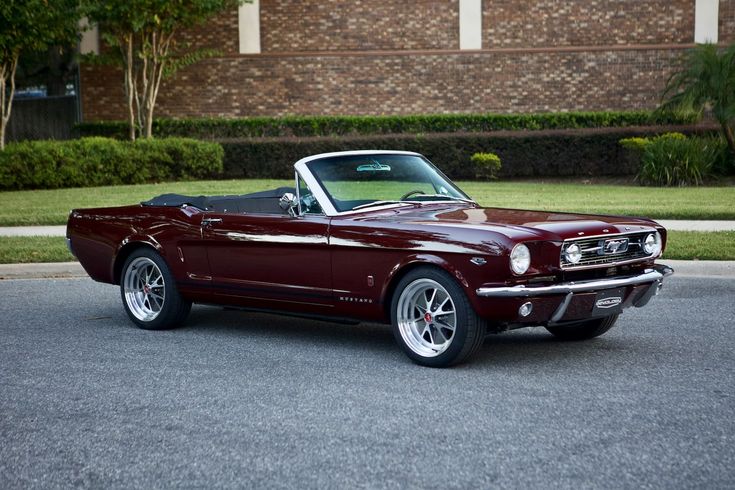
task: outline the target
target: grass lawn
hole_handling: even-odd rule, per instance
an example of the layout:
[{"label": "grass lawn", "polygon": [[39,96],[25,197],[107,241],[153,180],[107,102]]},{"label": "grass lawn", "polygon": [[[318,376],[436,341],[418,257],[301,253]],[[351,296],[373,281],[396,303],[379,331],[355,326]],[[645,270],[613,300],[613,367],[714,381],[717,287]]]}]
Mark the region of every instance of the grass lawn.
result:
[{"label": "grass lawn", "polygon": [[[670,231],[668,244],[663,259],[735,260],[735,232],[711,232],[707,233],[697,232]],[[68,251],[63,237],[0,237],[0,263],[60,262],[75,260]]]},{"label": "grass lawn", "polygon": [[35,237],[0,237],[0,263],[4,264],[13,263],[30,263],[63,262],[74,261],[76,260],[67,249],[64,237],[54,237],[39,236]]},{"label": "grass lawn", "polygon": [[[489,206],[643,216],[662,219],[735,219],[735,186],[687,188],[654,188],[626,185],[594,185],[577,183],[501,182],[458,182],[459,186],[482,205]],[[29,225],[56,225],[65,223],[69,210],[76,208],[134,204],[162,193],[176,193],[196,195],[207,194],[241,194],[293,184],[292,180],[226,180],[220,181],[176,182],[159,184],[28,191],[0,192],[0,226]]]},{"label": "grass lawn", "polygon": [[735,231],[709,232],[675,231],[668,231],[669,236],[666,249],[664,253],[663,259],[698,260],[735,260]]}]

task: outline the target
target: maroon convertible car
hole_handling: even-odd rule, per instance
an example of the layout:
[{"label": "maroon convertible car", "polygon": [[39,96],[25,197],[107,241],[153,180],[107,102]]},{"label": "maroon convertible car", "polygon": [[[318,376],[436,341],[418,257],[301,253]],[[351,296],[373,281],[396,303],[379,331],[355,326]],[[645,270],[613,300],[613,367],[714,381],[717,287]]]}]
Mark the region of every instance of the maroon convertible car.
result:
[{"label": "maroon convertible car", "polygon": [[395,151],[353,151],[312,156],[295,163],[295,186],[244,195],[208,196],[162,195],[134,206],[72,210],[66,234],[70,249],[95,281],[120,285],[123,304],[132,322],[145,329],[166,329],[182,324],[193,303],[216,304],[324,318],[392,323],[395,338],[412,361],[429,366],[447,366],[465,360],[480,348],[486,335],[520,327],[541,326],[560,339],[579,340],[597,337],[611,328],[624,308],[645,306],[657,292],[672,269],[654,263],[665,247],[666,229],[649,219],[488,208],[480,207],[420,154]]}]

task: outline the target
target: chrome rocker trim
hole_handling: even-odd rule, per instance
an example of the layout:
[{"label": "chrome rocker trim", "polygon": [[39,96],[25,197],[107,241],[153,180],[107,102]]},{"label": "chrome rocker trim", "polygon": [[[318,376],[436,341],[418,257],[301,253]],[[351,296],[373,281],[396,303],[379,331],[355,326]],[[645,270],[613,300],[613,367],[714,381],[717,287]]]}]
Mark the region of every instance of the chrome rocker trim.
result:
[{"label": "chrome rocker trim", "polygon": [[638,275],[619,278],[582,281],[565,283],[548,286],[527,286],[523,285],[508,287],[485,287],[476,289],[476,294],[481,297],[512,298],[521,298],[550,295],[566,295],[561,303],[549,320],[549,323],[556,323],[562,318],[574,294],[578,293],[651,283],[647,291],[635,302],[634,306],[639,307],[644,306],[660,290],[664,278],[673,274],[674,270],[667,266],[658,264]]}]

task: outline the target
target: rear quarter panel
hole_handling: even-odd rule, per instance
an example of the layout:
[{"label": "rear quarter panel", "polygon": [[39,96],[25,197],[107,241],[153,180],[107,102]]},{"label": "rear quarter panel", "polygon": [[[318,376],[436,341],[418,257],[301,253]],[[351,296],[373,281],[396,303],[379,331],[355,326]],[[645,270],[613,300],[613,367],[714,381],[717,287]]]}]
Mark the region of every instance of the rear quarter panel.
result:
[{"label": "rear quarter panel", "polygon": [[[124,207],[100,208],[73,210],[70,214],[67,226],[67,237],[71,239],[73,251],[86,272],[96,281],[117,284],[119,280],[118,273],[126,252],[137,246],[148,246],[158,251],[166,261],[176,279],[180,281],[187,277],[187,268],[197,268],[197,263],[185,264],[180,257],[179,248],[200,238],[199,224],[201,220],[201,214],[194,208],[148,208],[141,206],[128,206]],[[202,257],[206,262],[206,254]],[[203,264],[207,271],[208,266]]]}]

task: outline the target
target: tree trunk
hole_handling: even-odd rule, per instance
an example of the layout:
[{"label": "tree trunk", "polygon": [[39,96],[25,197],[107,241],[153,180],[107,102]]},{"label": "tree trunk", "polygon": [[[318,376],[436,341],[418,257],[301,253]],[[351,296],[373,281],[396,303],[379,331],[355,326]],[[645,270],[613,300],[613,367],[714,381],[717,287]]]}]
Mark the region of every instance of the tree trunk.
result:
[{"label": "tree trunk", "polygon": [[[15,89],[15,76],[19,57],[19,53],[15,53],[9,64],[4,62],[0,68],[0,151],[3,151],[5,147],[5,139],[6,129],[11,113],[12,105]],[[9,80],[10,88],[6,101],[6,87]]]},{"label": "tree trunk", "polygon": [[135,89],[135,83],[133,69],[134,58],[133,49],[133,39],[132,35],[128,35],[126,41],[126,48],[123,53],[123,57],[125,61],[125,74],[124,78],[125,90],[128,107],[129,137],[131,141],[135,141],[136,137],[135,110],[134,111]]}]

